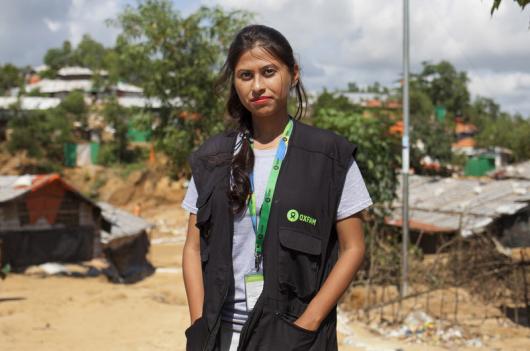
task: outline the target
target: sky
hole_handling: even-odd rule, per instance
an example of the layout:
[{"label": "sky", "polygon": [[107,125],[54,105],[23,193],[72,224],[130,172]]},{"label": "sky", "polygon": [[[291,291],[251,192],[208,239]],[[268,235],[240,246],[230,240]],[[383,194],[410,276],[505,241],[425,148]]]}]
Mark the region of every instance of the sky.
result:
[{"label": "sky", "polygon": [[[186,16],[202,5],[219,5],[227,9],[245,9],[256,13],[256,22],[272,26],[284,34],[290,42],[301,65],[303,82],[310,91],[319,92],[325,87],[330,90],[346,88],[349,81],[364,85],[378,81],[385,85],[394,85],[402,71],[402,0],[173,0],[174,6]],[[502,109],[511,113],[519,112],[530,118],[530,6],[523,11],[513,0],[504,0],[495,15],[490,15],[491,0],[410,0],[411,70],[417,73],[421,68],[421,62],[428,61],[435,63],[444,60],[450,61],[458,70],[467,72],[470,79],[469,88],[473,97],[478,95],[492,98],[501,104]],[[40,65],[47,49],[60,46],[66,38],[76,44],[85,32],[109,47],[113,45],[118,30],[105,24],[105,19],[114,18],[127,4],[135,6],[136,0],[0,0],[0,65],[9,62],[18,65]]]}]

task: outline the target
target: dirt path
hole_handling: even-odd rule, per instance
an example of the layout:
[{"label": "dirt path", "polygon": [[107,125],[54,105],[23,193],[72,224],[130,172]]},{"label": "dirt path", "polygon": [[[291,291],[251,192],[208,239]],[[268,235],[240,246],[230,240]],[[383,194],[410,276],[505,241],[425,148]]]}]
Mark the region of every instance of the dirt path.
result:
[{"label": "dirt path", "polygon": [[[189,323],[188,311],[180,264],[187,216],[176,201],[144,207],[143,215],[158,226],[151,236],[152,247],[148,258],[157,268],[157,273],[141,282],[130,286],[109,284],[104,276],[78,278],[62,276],[44,276],[37,274],[10,274],[6,280],[0,282],[0,351],[32,351],[95,350],[130,351],[185,350],[184,331]],[[416,351],[445,350],[439,347],[422,344],[409,344],[403,341],[382,337],[371,332],[366,325],[356,322],[347,322],[339,315],[339,339],[341,351],[382,351],[397,350]],[[485,329],[492,337],[484,347],[451,348],[455,350],[518,350],[530,349],[530,333],[526,328],[502,327],[492,324]],[[66,266],[79,271],[79,265]],[[183,195],[182,189],[176,196],[181,199]]]},{"label": "dirt path", "polygon": [[[157,241],[152,245],[151,259],[159,269],[154,275],[137,284],[127,286],[110,284],[103,276],[88,278],[53,276],[43,277],[37,274],[12,274],[5,280],[0,282],[0,350],[34,351],[107,350],[125,351],[144,350],[168,350],[177,351],[185,349],[184,331],[189,322],[186,300],[180,267],[180,254],[182,250],[182,242],[175,242],[175,237]],[[339,338],[341,351],[375,351],[402,350],[413,351],[428,350],[445,350],[439,347],[422,344],[408,344],[402,341],[375,335],[364,325],[358,322],[343,323],[344,318],[339,318]],[[498,328],[497,337],[483,347],[452,348],[460,350],[524,350],[530,346],[529,332],[524,328]]]}]

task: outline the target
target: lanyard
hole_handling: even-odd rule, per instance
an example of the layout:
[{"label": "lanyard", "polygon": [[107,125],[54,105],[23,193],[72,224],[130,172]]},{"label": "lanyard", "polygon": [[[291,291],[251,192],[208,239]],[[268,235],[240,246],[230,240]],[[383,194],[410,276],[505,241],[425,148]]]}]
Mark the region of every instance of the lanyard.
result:
[{"label": "lanyard", "polygon": [[[289,139],[293,128],[293,123],[290,118],[283,132],[276,154],[271,171],[269,175],[264,198],[260,213],[259,224],[257,220],[256,207],[256,200],[254,184],[253,172],[250,173],[251,193],[249,204],[249,210],[254,231],[256,236],[255,255],[255,261],[256,271],[260,270],[259,269],[262,257],[263,244],[267,228],[273,196],[282,162],[285,156]],[[253,149],[253,142],[251,142],[251,146]]]}]

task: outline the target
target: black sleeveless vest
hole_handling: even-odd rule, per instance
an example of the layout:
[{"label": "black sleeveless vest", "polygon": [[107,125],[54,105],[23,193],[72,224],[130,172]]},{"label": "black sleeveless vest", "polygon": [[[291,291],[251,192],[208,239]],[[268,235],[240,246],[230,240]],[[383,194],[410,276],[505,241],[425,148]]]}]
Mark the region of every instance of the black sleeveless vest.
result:
[{"label": "black sleeveless vest", "polygon": [[[242,331],[238,350],[288,351],[292,350],[337,351],[336,324],[336,307],[327,317],[316,332],[311,332],[298,327],[292,323],[299,317],[325,280],[336,262],[338,254],[338,244],[335,224],[337,210],[349,163],[357,148],[343,138],[331,132],[313,127],[294,121],[293,130],[276,186],[263,252],[264,289]],[[237,134],[232,132],[212,137],[190,156],[190,162],[198,193],[197,208],[197,226],[200,230],[201,259],[205,294],[202,316],[186,331],[188,351],[217,350],[221,308],[227,296],[229,287],[233,280],[232,254],[233,216],[228,197],[230,186],[230,166]]]}]

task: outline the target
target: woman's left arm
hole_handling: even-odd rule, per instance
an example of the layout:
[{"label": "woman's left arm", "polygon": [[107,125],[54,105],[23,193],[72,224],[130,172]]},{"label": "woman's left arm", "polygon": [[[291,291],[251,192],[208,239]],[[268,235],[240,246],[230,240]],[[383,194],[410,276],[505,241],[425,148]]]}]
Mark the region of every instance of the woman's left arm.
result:
[{"label": "woman's left arm", "polygon": [[348,287],[363,260],[365,249],[362,220],[360,212],[336,222],[339,246],[339,257],[335,265],[319,291],[311,301],[304,312],[295,322],[296,325],[308,330],[316,330],[331,310]]}]

